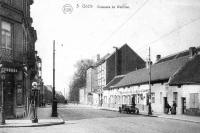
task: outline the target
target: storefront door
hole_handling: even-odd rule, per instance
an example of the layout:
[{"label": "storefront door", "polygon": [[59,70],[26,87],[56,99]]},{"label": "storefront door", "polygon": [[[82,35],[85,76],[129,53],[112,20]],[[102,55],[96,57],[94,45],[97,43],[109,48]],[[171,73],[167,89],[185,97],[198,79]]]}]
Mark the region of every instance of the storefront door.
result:
[{"label": "storefront door", "polygon": [[3,85],[4,89],[5,107],[5,112],[6,118],[14,118],[14,80],[13,75],[9,74],[6,74],[6,79],[4,81]]}]

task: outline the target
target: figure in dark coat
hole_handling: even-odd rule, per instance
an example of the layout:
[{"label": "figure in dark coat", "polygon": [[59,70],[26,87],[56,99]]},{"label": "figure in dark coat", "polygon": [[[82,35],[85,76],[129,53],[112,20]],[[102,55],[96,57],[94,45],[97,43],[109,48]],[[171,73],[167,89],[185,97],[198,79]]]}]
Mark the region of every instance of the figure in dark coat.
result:
[{"label": "figure in dark coat", "polygon": [[177,105],[175,101],[173,101],[173,104],[171,110],[171,114],[175,114],[174,115],[176,114],[176,109]]},{"label": "figure in dark coat", "polygon": [[168,114],[171,107],[166,100],[165,107],[165,113]]}]

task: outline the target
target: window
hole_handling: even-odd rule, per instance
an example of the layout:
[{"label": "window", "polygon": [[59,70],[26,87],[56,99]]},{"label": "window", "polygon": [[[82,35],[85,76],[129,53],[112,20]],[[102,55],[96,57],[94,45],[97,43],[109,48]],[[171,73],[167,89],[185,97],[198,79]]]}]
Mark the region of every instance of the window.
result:
[{"label": "window", "polygon": [[160,103],[162,103],[162,92],[160,92]]},{"label": "window", "polygon": [[151,93],[151,97],[152,103],[155,103],[155,93]]},{"label": "window", "polygon": [[177,92],[173,92],[173,102],[174,100],[177,105],[178,106],[177,102],[178,104],[178,93]]},{"label": "window", "polygon": [[198,108],[199,106],[199,94],[197,93],[190,93],[190,100],[189,98],[190,102],[189,100],[190,108]]},{"label": "window", "polygon": [[2,32],[1,30],[1,40],[2,48],[8,49],[11,50],[12,49],[11,38],[11,24],[4,21],[1,23]]}]

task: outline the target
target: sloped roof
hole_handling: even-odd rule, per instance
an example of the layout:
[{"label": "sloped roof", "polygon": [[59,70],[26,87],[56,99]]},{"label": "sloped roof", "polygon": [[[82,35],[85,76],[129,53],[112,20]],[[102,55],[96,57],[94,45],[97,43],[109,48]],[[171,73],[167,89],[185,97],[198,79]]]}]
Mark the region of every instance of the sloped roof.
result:
[{"label": "sloped roof", "polygon": [[104,90],[109,90],[110,88],[111,87],[115,85],[123,79],[125,75],[118,75],[120,76],[115,76],[104,88]]},{"label": "sloped roof", "polygon": [[179,71],[172,77],[171,78],[169,82],[169,85],[175,85],[192,84],[200,84],[200,55],[197,55],[195,56],[184,65],[180,71]]},{"label": "sloped roof", "polygon": [[[178,58],[163,62],[155,64],[151,66],[151,82],[154,83],[152,82],[166,81],[176,72],[189,60],[189,56],[186,56]],[[145,68],[141,69],[139,69],[139,70],[128,73],[121,81],[114,86],[113,87],[115,88],[127,86],[141,84],[148,83],[149,81],[149,69]]]},{"label": "sloped roof", "polygon": [[[189,54],[189,50],[186,50],[179,52],[165,57],[159,60],[157,63],[159,63],[167,61],[181,57],[186,56],[190,55]],[[200,47],[197,47],[196,50],[198,52],[200,52]]]}]

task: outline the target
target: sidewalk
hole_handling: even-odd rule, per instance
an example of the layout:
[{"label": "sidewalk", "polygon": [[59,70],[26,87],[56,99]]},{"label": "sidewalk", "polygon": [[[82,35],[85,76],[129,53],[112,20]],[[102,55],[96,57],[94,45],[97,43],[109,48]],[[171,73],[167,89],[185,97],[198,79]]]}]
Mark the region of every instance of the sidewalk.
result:
[{"label": "sidewalk", "polygon": [[6,120],[6,124],[4,125],[0,125],[0,128],[4,128],[17,127],[33,127],[48,126],[55,125],[64,124],[64,120],[60,119],[62,118],[58,116],[59,117],[51,117],[51,108],[49,107],[45,107],[43,108],[38,108],[38,123],[32,123],[31,119],[30,118],[20,119],[16,119]]},{"label": "sidewalk", "polygon": [[[153,113],[152,115],[148,115],[148,114],[147,112],[143,112],[141,110],[139,114],[144,116],[155,117],[169,119],[184,121],[196,123],[200,123],[200,116],[196,116],[184,115],[177,115],[165,114]],[[88,105],[78,105],[76,106],[81,106],[90,107],[96,109],[106,110],[113,111],[118,111],[118,109],[114,108],[103,107]]]},{"label": "sidewalk", "polygon": [[169,115],[165,114],[157,114],[157,117],[162,118],[171,119],[184,121],[196,123],[200,123],[200,116],[196,116],[182,115],[175,115],[167,114]]}]

